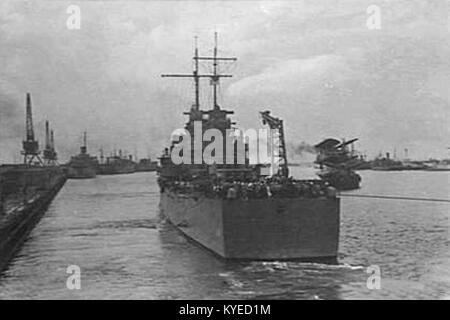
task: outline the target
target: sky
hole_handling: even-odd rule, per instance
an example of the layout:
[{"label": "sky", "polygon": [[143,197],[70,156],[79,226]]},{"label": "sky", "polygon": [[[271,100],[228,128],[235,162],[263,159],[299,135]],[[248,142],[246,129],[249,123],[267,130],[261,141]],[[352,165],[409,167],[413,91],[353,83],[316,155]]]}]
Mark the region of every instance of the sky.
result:
[{"label": "sky", "polygon": [[[88,151],[97,156],[101,147],[107,154],[120,148],[140,157],[157,157],[169,143],[171,133],[184,125],[186,118],[182,113],[190,108],[194,98],[192,80],[160,78],[161,73],[192,73],[193,38],[197,35],[200,54],[212,54],[213,32],[219,33],[219,55],[238,57],[238,62],[221,66],[220,71],[234,74],[232,78],[222,80],[218,103],[224,108],[234,110],[233,118],[241,129],[262,127],[258,111],[270,109],[273,115],[284,118],[286,138],[290,144],[315,144],[328,137],[360,139],[354,147],[372,157],[381,152],[395,153],[401,159],[406,147],[411,158],[421,159],[449,157],[450,137],[450,108],[449,99],[450,65],[448,0],[389,0],[227,1],[21,1],[1,0],[0,7],[0,163],[20,161],[21,141],[24,137],[25,93],[32,93],[35,130],[42,147],[44,143],[44,123],[47,118],[55,131],[56,147],[62,162],[78,152],[83,131],[88,131]],[[71,4],[80,7],[81,20],[80,29],[70,30],[66,23],[70,15],[66,11]],[[380,29],[368,29],[369,5],[377,5],[380,9]],[[206,79],[201,85],[201,107],[207,109],[211,108],[211,89]],[[202,63],[205,73],[211,67]]]}]

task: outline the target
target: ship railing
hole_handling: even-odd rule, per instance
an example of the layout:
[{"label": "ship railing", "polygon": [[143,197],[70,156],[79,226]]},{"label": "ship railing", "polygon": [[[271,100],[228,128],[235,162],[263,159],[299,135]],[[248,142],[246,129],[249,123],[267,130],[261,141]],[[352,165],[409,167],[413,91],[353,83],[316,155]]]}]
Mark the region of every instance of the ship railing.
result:
[{"label": "ship railing", "polygon": [[160,179],[159,181],[161,189],[167,188],[174,192],[187,195],[202,194],[207,197],[211,198],[234,199],[242,199],[246,200],[251,199],[280,198],[306,198],[329,197],[336,197],[336,190],[328,185],[328,183],[321,180],[290,180],[282,182],[276,181],[264,181],[244,182],[240,181],[228,182],[216,182],[211,180],[191,181],[167,181]]}]

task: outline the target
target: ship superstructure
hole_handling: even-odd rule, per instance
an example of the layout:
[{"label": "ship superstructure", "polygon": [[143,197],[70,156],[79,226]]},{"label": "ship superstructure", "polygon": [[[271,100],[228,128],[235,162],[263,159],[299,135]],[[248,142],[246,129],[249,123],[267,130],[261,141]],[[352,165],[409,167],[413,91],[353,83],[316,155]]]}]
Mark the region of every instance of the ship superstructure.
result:
[{"label": "ship superstructure", "polygon": [[97,173],[100,175],[125,174],[132,173],[136,172],[136,163],[132,159],[132,155],[125,156],[122,154],[122,150],[120,150],[118,155],[114,153],[113,155],[109,156],[105,159],[103,155],[103,151],[101,150],[100,162],[97,167]]}]

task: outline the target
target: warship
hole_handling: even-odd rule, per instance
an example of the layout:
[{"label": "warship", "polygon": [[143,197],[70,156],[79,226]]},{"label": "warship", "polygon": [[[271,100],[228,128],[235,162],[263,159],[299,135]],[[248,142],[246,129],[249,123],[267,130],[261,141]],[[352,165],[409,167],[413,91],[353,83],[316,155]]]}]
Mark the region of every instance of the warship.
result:
[{"label": "warship", "polygon": [[67,174],[69,179],[87,179],[96,177],[96,169],[98,165],[98,162],[96,158],[91,156],[87,153],[87,134],[88,133],[84,132],[83,137],[83,144],[80,148],[80,154],[71,157],[70,161],[67,165]]},{"label": "warship", "polygon": [[29,233],[40,219],[48,206],[66,181],[66,176],[64,171],[57,161],[57,154],[55,150],[53,130],[49,130],[49,124],[46,120],[45,147],[42,158],[38,142],[35,138],[32,117],[31,97],[28,92],[26,99],[26,138],[23,142],[23,152],[24,160],[22,164],[0,164],[0,271],[4,269],[25,240]]},{"label": "warship", "polygon": [[[268,110],[260,113],[264,124],[277,131],[279,141],[278,166],[271,166],[273,174],[266,173],[266,165],[250,164],[248,144],[244,139],[237,139],[232,146],[233,165],[225,161],[209,162],[203,157],[199,163],[195,161],[197,151],[203,152],[208,146],[204,143],[196,144],[195,123],[201,123],[201,137],[206,129],[215,129],[226,135],[227,130],[234,130],[230,115],[235,112],[220,107],[217,100],[217,91],[220,79],[232,76],[217,72],[219,63],[225,61],[235,61],[237,58],[218,57],[217,52],[217,32],[212,56],[199,56],[196,44],[194,51],[194,69],[192,74],[166,74],[161,77],[185,77],[194,79],[195,89],[195,102],[186,114],[189,118],[183,129],[193,137],[190,152],[182,155],[191,160],[181,164],[173,160],[172,153],[179,147],[180,141],[172,140],[170,147],[166,148],[159,159],[158,180],[160,191],[160,209],[163,216],[186,236],[223,259],[262,260],[318,260],[335,261],[338,253],[340,214],[340,200],[336,195],[336,190],[320,179],[308,180],[298,180],[289,176],[282,120],[272,116]],[[211,109],[203,111],[200,107],[199,94],[201,78],[209,78],[212,88],[213,104]],[[199,61],[212,62],[212,72],[203,74],[199,69]],[[244,161],[237,161],[243,154],[236,151],[239,140],[244,147]],[[227,147],[224,141],[224,150],[231,151]]]}]

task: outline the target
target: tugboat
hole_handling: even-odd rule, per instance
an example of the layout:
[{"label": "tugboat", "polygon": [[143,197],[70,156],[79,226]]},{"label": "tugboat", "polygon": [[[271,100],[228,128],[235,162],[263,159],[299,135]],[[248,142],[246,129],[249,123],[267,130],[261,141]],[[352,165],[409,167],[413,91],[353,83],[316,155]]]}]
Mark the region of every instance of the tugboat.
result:
[{"label": "tugboat", "polygon": [[323,180],[328,182],[332,186],[339,190],[350,190],[357,189],[360,187],[361,177],[353,170],[359,166],[361,162],[352,147],[352,151],[348,151],[348,145],[351,145],[359,139],[353,139],[349,141],[341,141],[331,138],[329,138],[314,146],[318,152],[317,158],[315,163],[319,165],[321,170],[318,174]]},{"label": "tugboat", "polygon": [[88,179],[96,177],[96,168],[98,164],[96,157],[90,156],[87,152],[87,134],[88,133],[84,132],[83,139],[83,144],[80,148],[80,154],[71,157],[71,159],[67,165],[67,174],[69,179]]},{"label": "tugboat", "polygon": [[[269,175],[263,171],[265,165],[249,164],[249,146],[241,135],[228,145],[219,143],[224,149],[223,155],[214,152],[214,161],[203,156],[198,162],[197,154],[203,155],[209,146],[201,139],[208,129],[212,129],[224,136],[228,133],[238,134],[229,116],[234,112],[220,107],[217,100],[217,89],[220,78],[232,76],[218,73],[218,63],[224,61],[235,61],[236,58],[217,57],[217,33],[212,57],[199,56],[197,46],[194,52],[194,70],[192,74],[161,75],[165,77],[189,77],[194,79],[195,89],[195,102],[189,111],[184,113],[190,117],[182,132],[193,137],[191,142],[183,142],[184,138],[172,141],[170,148],[166,148],[160,159],[158,183],[160,187],[160,208],[163,216],[185,235],[222,258],[229,259],[274,260],[288,260],[292,259],[336,261],[338,250],[340,211],[340,202],[335,189],[322,180],[297,180],[289,176],[283,129],[283,121],[271,115],[269,111],[261,112],[262,120],[273,130],[278,131],[279,146],[278,167],[272,166],[273,175]],[[210,110],[200,110],[199,96],[200,78],[210,78],[213,91],[213,104]],[[212,74],[199,74],[199,64],[200,60],[212,62]],[[188,161],[180,163],[174,160],[174,155],[183,143],[192,147],[188,152],[183,148],[182,156]]]}]

